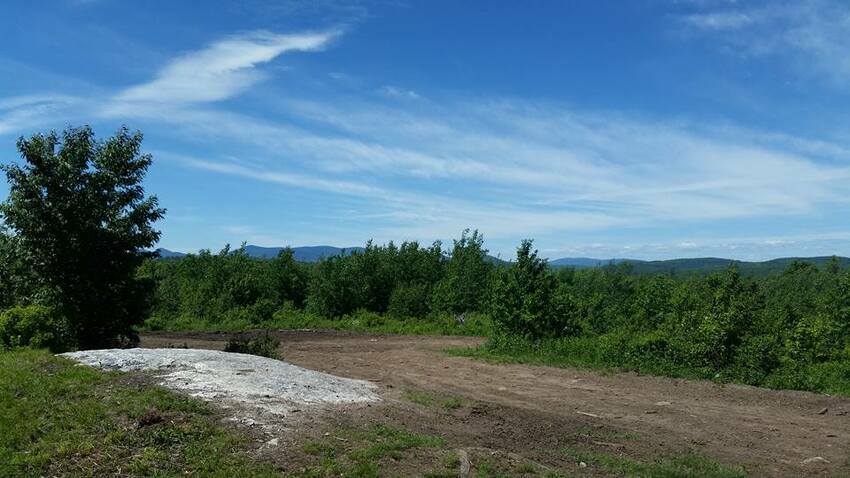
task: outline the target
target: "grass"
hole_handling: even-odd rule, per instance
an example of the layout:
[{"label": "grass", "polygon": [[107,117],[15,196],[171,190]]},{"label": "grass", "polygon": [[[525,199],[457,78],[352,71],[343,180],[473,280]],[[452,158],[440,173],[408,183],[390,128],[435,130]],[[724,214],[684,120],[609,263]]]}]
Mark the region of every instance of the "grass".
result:
[{"label": "grass", "polygon": [[380,424],[365,428],[344,428],[331,433],[319,440],[310,441],[302,445],[303,453],[313,457],[313,463],[299,472],[302,477],[328,477],[332,476],[355,477],[372,477],[385,476],[384,467],[402,461],[409,452],[426,449],[441,450],[445,445],[444,440],[438,436],[418,434],[401,429]]},{"label": "grass", "polygon": [[710,368],[690,367],[662,357],[648,357],[629,353],[608,336],[569,337],[532,342],[517,337],[491,336],[487,343],[479,347],[454,348],[445,350],[449,355],[475,358],[494,363],[509,363],[592,369],[606,373],[622,371],[631,371],[654,375],[688,379],[711,380],[722,383],[741,383],[775,389],[799,390],[850,396],[850,361],[784,366],[765,374],[753,374],[746,369],[730,367],[719,371]]},{"label": "grass", "polygon": [[[461,462],[457,450],[449,448],[444,440],[438,436],[419,434],[386,425],[375,425],[367,428],[341,428],[325,434],[321,439],[307,442],[302,445],[302,451],[313,458],[313,463],[303,469],[300,476],[324,477],[423,476],[427,478],[457,478]],[[472,477],[488,478],[523,476],[558,477],[564,476],[555,471],[547,470],[529,461],[517,462],[501,454],[496,457],[485,451],[470,454]]]},{"label": "grass", "polygon": [[491,322],[488,317],[480,314],[468,314],[462,324],[449,314],[433,314],[424,318],[403,318],[363,311],[336,318],[326,318],[295,309],[281,309],[269,320],[252,321],[241,319],[206,320],[192,317],[180,317],[167,320],[161,317],[151,317],[145,322],[143,330],[150,331],[162,330],[167,331],[239,332],[256,329],[325,329],[387,334],[426,335],[488,336],[491,331]]},{"label": "grass", "polygon": [[147,380],[137,375],[102,373],[90,368],[74,366],[71,362],[43,351],[22,350],[0,353],[0,436],[0,477],[133,475],[138,476],[280,476],[272,466],[250,460],[247,456],[249,437],[235,430],[225,428],[217,423],[218,417],[203,402],[180,396],[150,385]]},{"label": "grass", "polygon": [[404,395],[405,399],[409,401],[423,406],[430,407],[437,405],[448,411],[455,410],[463,407],[467,402],[463,399],[453,395],[446,395],[438,396],[432,392],[421,390],[407,390]]},{"label": "grass", "polygon": [[[444,438],[383,424],[339,427],[305,443],[294,453],[303,467],[285,472],[266,462],[252,458],[252,438],[240,430],[220,425],[221,417],[205,403],[152,386],[146,376],[137,374],[103,373],[54,356],[45,351],[19,350],[0,353],[0,462],[0,477],[72,476],[89,477],[112,475],[122,476],[307,477],[361,477],[400,476],[413,473],[434,478],[456,476],[460,462],[456,450],[449,448]],[[613,455],[571,449],[563,451],[568,459],[587,462],[587,466],[620,476],[651,476],[738,477],[744,474],[691,454],[644,463]],[[475,477],[519,476],[560,476],[556,470],[546,470],[531,462],[506,463],[487,455],[471,457]],[[428,407],[440,407],[449,410],[465,405],[461,398],[411,390],[405,395],[409,401]]]},{"label": "grass", "polygon": [[691,452],[667,458],[662,458],[650,463],[641,462],[628,458],[604,453],[564,449],[566,455],[577,462],[583,462],[590,468],[596,468],[602,471],[619,476],[657,478],[736,478],[745,477],[746,473],[742,469],[730,468]]},{"label": "grass", "polygon": [[433,394],[429,392],[424,391],[412,390],[408,390],[405,394],[405,398],[409,401],[417,404],[425,406],[430,406],[434,404],[435,398]]}]

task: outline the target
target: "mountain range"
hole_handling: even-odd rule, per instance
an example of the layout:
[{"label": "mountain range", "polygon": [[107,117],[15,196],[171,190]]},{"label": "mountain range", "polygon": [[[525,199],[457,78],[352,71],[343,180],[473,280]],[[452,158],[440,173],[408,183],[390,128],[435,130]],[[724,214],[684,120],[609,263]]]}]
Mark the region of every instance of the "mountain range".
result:
[{"label": "mountain range", "polygon": [[[585,258],[562,258],[550,260],[549,265],[556,268],[569,267],[579,269],[593,268],[627,263],[634,273],[704,273],[722,270],[735,263],[741,272],[748,275],[761,275],[783,270],[794,261],[802,261],[812,263],[820,267],[828,263],[832,259],[831,255],[819,257],[790,257],[758,262],[740,261],[722,258],[689,258],[649,261],[623,258],[607,259]],[[327,257],[364,251],[363,247],[342,248],[331,246],[303,246],[292,248],[295,260],[303,262],[316,262]],[[245,250],[249,256],[266,259],[276,257],[285,247],[265,247],[253,245],[246,245]],[[156,250],[161,258],[179,258],[188,254],[161,248]],[[850,267],[850,257],[837,257],[840,268]],[[503,260],[488,256],[493,263],[508,263]]]},{"label": "mountain range", "polygon": [[[316,262],[324,258],[329,257],[363,251],[363,247],[340,248],[331,246],[305,246],[291,248],[296,261],[305,262]],[[245,251],[248,256],[257,258],[268,259],[276,257],[286,247],[267,247],[252,245],[245,245]],[[160,258],[178,258],[186,256],[188,254],[161,248],[156,250],[159,254]]]}]

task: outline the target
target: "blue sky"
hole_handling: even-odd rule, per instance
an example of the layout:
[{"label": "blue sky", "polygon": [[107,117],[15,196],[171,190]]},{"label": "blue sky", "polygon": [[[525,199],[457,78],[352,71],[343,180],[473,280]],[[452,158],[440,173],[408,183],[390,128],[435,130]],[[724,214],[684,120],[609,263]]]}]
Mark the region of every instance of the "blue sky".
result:
[{"label": "blue sky", "polygon": [[850,254],[850,4],[840,0],[748,2],[700,0],[638,0],[631,2],[504,2],[410,1],[208,2],[65,0],[53,2],[10,1],[0,22],[0,161],[16,160],[15,138],[68,125],[90,124],[104,138],[123,124],[145,133],[145,149],[155,157],[146,185],[168,210],[160,246],[183,251],[247,242],[260,245],[361,245],[367,240],[450,240],[467,227],[481,229],[492,252],[508,257],[522,238],[532,237],[544,256],[660,258],[710,256],[757,260],[790,255]]}]

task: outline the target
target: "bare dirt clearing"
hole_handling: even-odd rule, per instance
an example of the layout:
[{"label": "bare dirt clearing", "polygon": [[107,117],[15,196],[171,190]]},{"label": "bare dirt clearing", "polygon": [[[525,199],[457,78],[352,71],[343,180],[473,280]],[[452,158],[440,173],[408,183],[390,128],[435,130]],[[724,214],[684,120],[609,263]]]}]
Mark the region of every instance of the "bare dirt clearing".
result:
[{"label": "bare dirt clearing", "polygon": [[[728,465],[740,465],[752,476],[850,475],[850,399],[802,392],[764,390],[753,387],[644,376],[628,373],[604,374],[593,371],[521,365],[499,365],[443,354],[445,348],[479,345],[482,339],[463,337],[421,337],[372,335],[325,331],[280,331],[271,333],[282,341],[281,357],[290,363],[344,377],[369,380],[379,385],[384,402],[350,410],[327,419],[337,425],[349,426],[363,421],[386,423],[420,433],[440,435],[454,448],[470,451],[473,461],[487,455],[505,460],[528,460],[544,468],[552,467],[592,475],[607,475],[611,471],[592,462],[581,468],[571,449],[644,461],[680,454],[691,450]],[[142,335],[142,347],[183,347],[222,350],[230,335],[201,333],[159,333]],[[284,451],[281,460],[297,459]]]}]

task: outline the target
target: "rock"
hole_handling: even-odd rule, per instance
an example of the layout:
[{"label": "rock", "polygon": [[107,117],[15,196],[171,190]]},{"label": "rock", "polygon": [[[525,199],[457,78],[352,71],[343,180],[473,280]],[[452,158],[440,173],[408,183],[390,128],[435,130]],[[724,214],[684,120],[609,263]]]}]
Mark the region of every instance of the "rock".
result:
[{"label": "rock", "polygon": [[266,445],[271,446],[278,446],[279,442],[279,440],[278,438],[274,438],[266,442]]},{"label": "rock", "polygon": [[671,402],[667,401],[660,401],[655,403],[656,406],[668,406],[672,404]]},{"label": "rock", "polygon": [[650,409],[652,410],[646,410],[645,414],[657,414],[658,412],[658,410]]},{"label": "rock", "polygon": [[343,378],[303,368],[278,360],[251,355],[210,350],[182,349],[145,349],[135,348],[80,351],[62,355],[83,364],[104,369],[125,371],[149,371],[157,380],[158,384],[216,404],[224,408],[237,409],[244,425],[251,426],[256,424],[264,426],[290,415],[293,408],[305,410],[309,407],[375,402],[381,400],[374,384],[365,381]]},{"label": "rock", "polygon": [[831,462],[823,457],[817,456],[813,457],[803,460],[802,463],[804,465],[815,463],[829,464]]},{"label": "rock", "polygon": [[583,462],[579,462],[579,466],[582,468],[586,468],[587,466],[587,464],[586,463],[582,461]]},{"label": "rock", "polygon": [[819,415],[823,415],[827,413],[828,412],[828,408],[824,407],[826,408],[821,409],[818,413]]}]

